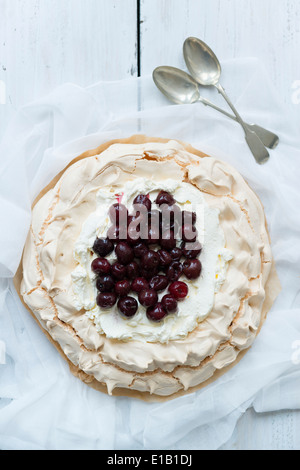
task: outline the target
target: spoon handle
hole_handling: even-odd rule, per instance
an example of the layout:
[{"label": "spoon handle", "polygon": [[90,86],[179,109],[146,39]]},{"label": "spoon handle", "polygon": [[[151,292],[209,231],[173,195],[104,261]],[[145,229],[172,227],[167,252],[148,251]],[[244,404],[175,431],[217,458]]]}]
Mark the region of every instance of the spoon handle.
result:
[{"label": "spoon handle", "polygon": [[[256,133],[264,145],[270,149],[274,149],[278,145],[279,139],[277,135],[270,131],[262,127],[255,124],[251,124],[245,123],[248,127]],[[201,96],[198,101],[199,101],[206,106],[208,106],[220,112],[234,121],[238,122],[237,118],[233,115],[221,108],[216,105],[209,100]]]},{"label": "spoon handle", "polygon": [[279,137],[274,133],[256,124],[247,124],[249,128],[255,132],[258,136],[265,146],[271,149],[275,149],[277,146],[279,142]]},{"label": "spoon handle", "polygon": [[267,150],[260,139],[254,131],[249,128],[243,120],[238,112],[227,95],[223,87],[219,84],[214,85],[220,93],[224,98],[234,113],[238,122],[242,127],[245,133],[245,138],[248,145],[257,163],[262,164],[266,162],[269,158],[269,154]]}]

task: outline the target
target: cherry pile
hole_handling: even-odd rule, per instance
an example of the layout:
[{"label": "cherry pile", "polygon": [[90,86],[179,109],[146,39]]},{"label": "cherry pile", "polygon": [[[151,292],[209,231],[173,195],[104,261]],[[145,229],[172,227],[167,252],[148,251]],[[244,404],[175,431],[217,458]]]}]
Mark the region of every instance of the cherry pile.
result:
[{"label": "cherry pile", "polygon": [[[198,258],[203,246],[197,241],[196,218],[196,212],[182,211],[171,194],[165,191],[160,191],[155,201],[159,209],[152,209],[152,202],[147,195],[138,195],[133,202],[134,208],[139,208],[134,215],[129,214],[128,208],[120,202],[112,205],[109,210],[109,214],[112,224],[108,230],[106,238],[97,238],[94,243],[93,250],[98,257],[92,261],[91,269],[97,275],[96,286],[99,292],[97,296],[97,305],[104,309],[113,307],[116,303],[120,313],[128,318],[133,317],[138,309],[138,302],[145,308],[148,319],[158,322],[171,313],[176,313],[178,306],[178,302],[186,297],[188,293],[188,287],[186,283],[179,280],[182,275],[191,280],[198,278],[201,274],[202,266]],[[117,260],[110,262],[106,257],[114,252]],[[159,300],[158,294],[168,288],[168,292]],[[139,299],[129,295],[132,291]]]}]

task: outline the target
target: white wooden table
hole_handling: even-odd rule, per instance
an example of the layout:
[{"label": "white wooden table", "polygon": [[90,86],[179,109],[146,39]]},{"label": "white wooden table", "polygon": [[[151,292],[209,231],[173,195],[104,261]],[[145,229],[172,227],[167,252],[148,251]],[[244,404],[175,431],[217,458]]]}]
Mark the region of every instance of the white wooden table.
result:
[{"label": "white wooden table", "polygon": [[[166,64],[183,68],[182,46],[184,39],[189,36],[201,37],[214,49],[221,60],[238,57],[254,56],[263,60],[285,105],[300,125],[300,0],[0,0],[0,139],[9,120],[20,106],[40,97],[62,83],[69,81],[85,86],[101,80],[113,80],[150,74],[155,66]],[[224,445],[224,449],[300,449],[300,437],[295,431],[299,428],[300,412],[294,411],[259,414],[250,409],[241,418],[229,442]]]}]

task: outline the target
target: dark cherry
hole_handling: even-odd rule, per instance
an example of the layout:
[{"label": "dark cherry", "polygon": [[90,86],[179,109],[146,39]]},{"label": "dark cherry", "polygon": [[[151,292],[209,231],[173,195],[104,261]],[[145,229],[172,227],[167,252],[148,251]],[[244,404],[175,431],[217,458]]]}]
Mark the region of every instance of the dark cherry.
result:
[{"label": "dark cherry", "polygon": [[127,231],[126,241],[131,245],[134,246],[140,243],[141,241],[140,230],[139,226],[133,226],[129,225]]},{"label": "dark cherry", "polygon": [[187,259],[183,264],[183,272],[188,279],[196,279],[200,276],[202,268],[201,262],[197,259]]},{"label": "dark cherry", "polygon": [[160,206],[160,205],[164,204],[171,205],[175,203],[176,202],[172,195],[171,194],[167,192],[162,190],[163,191],[160,191],[156,199],[156,204]]},{"label": "dark cherry", "polygon": [[181,239],[182,216],[181,210],[178,206],[174,205],[170,206],[163,205],[162,208],[162,230],[163,232],[171,229],[174,232],[175,238]]},{"label": "dark cherry", "polygon": [[173,230],[165,230],[162,234],[162,236],[160,242],[161,248],[167,250],[172,250],[176,245],[176,241]]},{"label": "dark cherry", "polygon": [[137,217],[134,215],[128,215],[127,219],[127,223],[128,227],[129,227],[131,223],[136,221]]},{"label": "dark cherry", "polygon": [[186,297],[188,293],[188,287],[186,283],[179,281],[174,281],[169,287],[169,291],[172,296],[176,299],[178,300],[182,299]]},{"label": "dark cherry", "polygon": [[[139,243],[143,240],[147,241],[148,237],[148,213],[141,212],[133,216],[129,216],[128,221],[128,238],[132,241],[133,239],[133,246]],[[145,206],[142,206],[144,211],[146,210]]]},{"label": "dark cherry", "polygon": [[157,302],[158,300],[158,296],[157,292],[153,289],[146,289],[139,292],[138,297],[139,302],[145,307],[150,307],[154,306]]},{"label": "dark cherry", "polygon": [[125,279],[123,280],[117,281],[115,285],[115,291],[118,296],[122,297],[127,296],[131,289],[131,284],[129,280]]},{"label": "dark cherry", "polygon": [[128,211],[125,205],[124,205],[120,203],[114,203],[109,209],[109,216],[112,222],[117,226],[119,226],[120,222],[125,223],[127,219],[128,215]]},{"label": "dark cherry", "polygon": [[160,261],[159,262],[160,266],[164,267],[170,265],[173,260],[172,256],[171,255],[168,251],[161,249],[162,250],[158,250],[157,253],[159,257]]},{"label": "dark cherry", "polygon": [[125,316],[129,318],[134,316],[138,309],[138,303],[136,299],[130,296],[125,296],[127,297],[121,297],[119,300],[117,305],[120,312]]},{"label": "dark cherry", "polygon": [[170,283],[178,280],[182,274],[183,270],[183,264],[178,261],[173,261],[169,266],[167,270],[167,277]]},{"label": "dark cherry", "polygon": [[148,222],[149,226],[154,227],[152,226],[161,227],[162,218],[162,214],[160,210],[156,209],[152,209],[148,214]]},{"label": "dark cherry", "polygon": [[197,233],[197,231],[194,226],[190,225],[184,225],[182,228],[182,238],[183,240],[188,242],[192,242],[196,241]]},{"label": "dark cherry", "polygon": [[170,254],[173,260],[178,261],[179,261],[182,256],[182,250],[178,247],[176,247],[171,250],[170,249]]},{"label": "dark cherry", "polygon": [[112,276],[107,274],[108,275],[103,275],[98,277],[96,281],[96,286],[99,291],[103,293],[104,292],[111,292],[114,288],[114,286],[115,284],[113,279]]},{"label": "dark cherry", "polygon": [[138,242],[133,248],[134,252],[134,256],[137,258],[141,258],[148,252],[148,248],[146,244],[142,242]]},{"label": "dark cherry", "polygon": [[175,221],[176,222],[180,225],[182,224],[182,212],[179,206],[178,206],[174,204],[170,205],[165,205],[165,204],[161,206],[162,220],[162,226],[166,226],[167,229],[170,225],[173,225]]},{"label": "dark cherry", "polygon": [[140,276],[141,276],[147,279],[148,281],[153,277],[158,274],[159,270],[159,267],[151,268],[152,269],[141,267],[140,272]]},{"label": "dark cherry", "polygon": [[111,266],[108,260],[104,258],[97,258],[95,259],[94,259],[91,265],[91,268],[94,273],[99,274],[109,274],[111,270]]},{"label": "dark cherry", "polygon": [[148,214],[146,206],[145,206],[141,204],[138,204],[132,207],[134,207],[134,214],[128,216],[128,227],[131,226],[137,230],[139,230],[139,227],[147,222],[148,222]]},{"label": "dark cherry", "polygon": [[182,210],[182,225],[193,225],[196,223],[197,217],[196,212],[188,211],[184,210],[183,212]]},{"label": "dark cherry", "polygon": [[202,249],[202,245],[197,241],[193,242],[186,242],[188,243],[182,242],[181,247],[183,255],[184,256],[189,259],[191,259],[195,258],[201,253]]},{"label": "dark cherry", "polygon": [[126,269],[127,273],[127,277],[130,279],[133,279],[139,276],[139,274],[140,270],[139,265],[136,261],[133,261],[127,265]]},{"label": "dark cherry", "polygon": [[151,201],[147,195],[140,194],[135,199],[134,198],[133,205],[139,205],[137,204],[145,205],[148,211],[150,211],[152,206],[152,202]]},{"label": "dark cherry", "polygon": [[132,261],[133,261],[134,257],[134,252],[132,248],[128,243],[124,241],[120,241],[117,245],[115,249],[115,251],[118,261],[122,264],[126,265]]},{"label": "dark cherry", "polygon": [[149,307],[146,312],[147,318],[152,321],[157,322],[161,321],[163,318],[167,316],[167,312],[163,306],[161,302],[159,302],[153,307]]},{"label": "dark cherry", "polygon": [[137,293],[141,292],[142,290],[149,289],[149,283],[145,278],[141,277],[137,277],[137,278],[133,280],[131,287],[132,291],[136,292]]},{"label": "dark cherry", "polygon": [[174,313],[177,311],[178,305],[177,301],[171,294],[167,294],[165,295],[164,295],[161,301],[162,304],[165,310],[169,313]]},{"label": "dark cherry", "polygon": [[120,227],[110,226],[107,232],[107,237],[110,241],[115,242],[119,241],[120,237]]},{"label": "dark cherry", "polygon": [[159,265],[160,260],[159,256],[155,251],[151,250],[150,250],[142,257],[141,262],[141,266],[143,269],[147,269],[151,270],[157,268]]},{"label": "dark cherry", "polygon": [[111,268],[111,272],[115,279],[120,280],[126,279],[125,278],[127,273],[126,266],[118,262],[115,262],[112,266]]},{"label": "dark cherry", "polygon": [[150,284],[151,289],[153,289],[156,291],[163,291],[168,286],[169,282],[166,276],[164,275],[157,275],[153,277],[152,277],[149,284]]},{"label": "dark cherry", "polygon": [[150,245],[154,244],[158,244],[160,241],[160,237],[161,233],[159,227],[156,227],[154,226],[149,228],[148,233],[147,243]]},{"label": "dark cherry", "polygon": [[107,238],[97,238],[94,243],[93,247],[93,251],[100,257],[104,257],[111,253],[114,249],[114,245],[111,240],[110,240]]},{"label": "dark cherry", "polygon": [[160,265],[156,274],[163,273],[163,274],[167,274],[168,266],[164,266]]},{"label": "dark cherry", "polygon": [[175,239],[180,241],[182,238],[182,226],[177,223],[175,223],[172,227],[173,232],[174,230],[174,235]]},{"label": "dark cherry", "polygon": [[117,296],[116,293],[112,292],[105,292],[103,293],[98,293],[96,301],[98,306],[105,309],[110,308],[114,306],[117,300]]}]

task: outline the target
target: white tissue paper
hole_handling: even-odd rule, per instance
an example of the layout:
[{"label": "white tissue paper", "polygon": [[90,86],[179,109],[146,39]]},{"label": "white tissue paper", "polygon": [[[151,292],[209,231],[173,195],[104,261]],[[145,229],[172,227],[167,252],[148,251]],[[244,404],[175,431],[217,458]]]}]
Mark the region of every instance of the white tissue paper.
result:
[{"label": "white tissue paper", "polygon": [[[192,105],[173,105],[164,98],[155,87],[151,77],[114,82],[101,82],[84,89],[72,84],[65,84],[46,97],[19,110],[10,124],[0,146],[0,199],[1,203],[0,262],[0,449],[136,449],[217,449],[229,439],[240,416],[251,405],[258,412],[300,408],[300,220],[299,216],[300,158],[300,139],[263,68],[256,59],[240,59],[223,63],[223,82],[228,93],[247,122],[254,122],[276,132],[280,138],[279,146],[270,152],[271,158],[265,166],[257,165],[245,142],[243,132],[236,123],[200,103]],[[91,389],[71,374],[67,365],[20,302],[13,286],[12,279],[18,266],[29,227],[31,203],[43,187],[76,156],[110,139],[127,137],[137,133],[185,141],[217,158],[227,161],[238,169],[261,198],[265,209],[282,290],[253,346],[236,366],[216,381],[199,391],[164,403],[145,403],[136,399],[111,397]],[[226,105],[216,91],[202,90],[203,94],[226,109]]]}]

